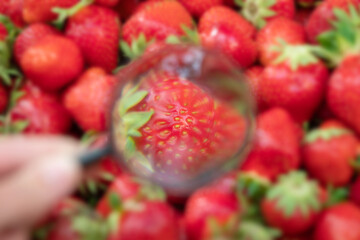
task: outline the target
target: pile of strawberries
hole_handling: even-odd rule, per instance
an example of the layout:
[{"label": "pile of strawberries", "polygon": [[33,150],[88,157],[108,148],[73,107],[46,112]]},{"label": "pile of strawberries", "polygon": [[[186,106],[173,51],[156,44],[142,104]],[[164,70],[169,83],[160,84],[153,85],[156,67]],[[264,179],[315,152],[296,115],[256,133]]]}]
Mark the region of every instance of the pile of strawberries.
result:
[{"label": "pile of strawberries", "polygon": [[[189,43],[219,50],[233,59],[244,72],[257,105],[256,129],[252,149],[239,169],[196,191],[186,199],[166,195],[161,188],[124,172],[112,157],[105,157],[90,169],[87,177],[74,195],[60,203],[34,230],[34,239],[61,240],[100,239],[115,240],[218,240],[222,239],[259,240],[360,240],[360,177],[355,176],[360,169],[360,46],[360,0],[354,0],[146,0],[0,0],[0,130],[1,134],[64,134],[78,138],[89,146],[96,147],[107,141],[108,115],[112,93],[128,69],[124,66],[144,54],[149,54],[169,44]],[[223,133],[221,141],[232,142],[234,118],[228,117],[216,128]],[[141,136],[146,133],[145,121],[132,131],[132,136]],[[190,91],[191,86],[177,87],[172,92]],[[206,112],[211,106],[205,104],[197,110]],[[154,145],[170,144],[156,139]],[[145,98],[145,94],[135,101],[135,105]],[[179,134],[169,131],[167,138]],[[195,136],[199,139],[205,138],[201,132]],[[153,114],[144,116],[149,121]],[[195,148],[195,153],[205,149]]]}]

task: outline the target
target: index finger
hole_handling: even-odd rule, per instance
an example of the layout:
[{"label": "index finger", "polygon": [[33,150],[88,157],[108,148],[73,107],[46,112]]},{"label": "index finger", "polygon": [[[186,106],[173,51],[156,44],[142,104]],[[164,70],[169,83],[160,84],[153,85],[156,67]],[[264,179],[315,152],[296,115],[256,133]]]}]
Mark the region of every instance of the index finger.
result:
[{"label": "index finger", "polygon": [[36,159],[42,156],[58,152],[68,154],[75,154],[79,152],[81,148],[78,142],[72,138],[55,136],[53,135],[11,135],[9,136],[0,136],[0,175],[4,173],[12,170],[32,159]]}]

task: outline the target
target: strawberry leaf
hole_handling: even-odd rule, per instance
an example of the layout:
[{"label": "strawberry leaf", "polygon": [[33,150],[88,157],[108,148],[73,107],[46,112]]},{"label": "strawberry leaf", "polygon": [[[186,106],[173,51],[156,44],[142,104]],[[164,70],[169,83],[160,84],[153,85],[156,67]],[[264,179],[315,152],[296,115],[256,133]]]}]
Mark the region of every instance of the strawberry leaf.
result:
[{"label": "strawberry leaf", "polygon": [[121,100],[119,111],[120,116],[124,116],[125,113],[131,108],[135,106],[139,103],[148,95],[148,91],[142,90],[138,90],[140,91],[137,91],[132,94],[130,94],[126,96],[125,95],[123,100]]},{"label": "strawberry leaf", "polygon": [[276,239],[281,236],[281,231],[277,229],[268,227],[261,224],[261,223],[253,221],[242,221],[240,225],[238,235],[236,239],[258,240],[271,240]]},{"label": "strawberry leaf", "polygon": [[124,124],[128,130],[137,130],[147,123],[150,119],[154,113],[154,112],[152,109],[151,111],[143,112],[132,112],[128,113],[123,116],[123,120]]}]

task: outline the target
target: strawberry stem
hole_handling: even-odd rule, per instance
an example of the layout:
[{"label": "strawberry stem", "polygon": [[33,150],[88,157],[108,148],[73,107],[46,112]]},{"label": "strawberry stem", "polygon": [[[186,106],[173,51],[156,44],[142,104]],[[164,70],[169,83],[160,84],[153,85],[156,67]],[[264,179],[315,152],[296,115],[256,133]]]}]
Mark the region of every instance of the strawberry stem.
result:
[{"label": "strawberry stem", "polygon": [[78,3],[73,6],[69,8],[64,8],[54,7],[52,10],[52,12],[58,14],[58,18],[57,19],[53,21],[53,23],[58,29],[62,29],[66,19],[74,15],[82,9],[87,6],[92,4],[95,1],[93,0],[80,0]]}]

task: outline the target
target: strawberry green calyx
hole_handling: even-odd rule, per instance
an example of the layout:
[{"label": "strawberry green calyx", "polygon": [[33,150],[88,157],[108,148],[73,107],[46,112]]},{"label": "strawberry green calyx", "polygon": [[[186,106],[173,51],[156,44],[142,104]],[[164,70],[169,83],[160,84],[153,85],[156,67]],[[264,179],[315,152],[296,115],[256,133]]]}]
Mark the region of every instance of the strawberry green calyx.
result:
[{"label": "strawberry green calyx", "polygon": [[250,172],[249,173],[243,172],[245,173],[241,173],[237,176],[236,189],[236,190],[239,195],[244,194],[246,194],[246,197],[252,200],[252,201],[256,201],[261,200],[266,193],[269,188],[271,184],[268,180]]},{"label": "strawberry green calyx", "polygon": [[345,187],[340,187],[336,188],[330,185],[327,188],[327,196],[328,194],[327,200],[324,205],[328,208],[342,202],[346,201],[349,197],[349,189]]},{"label": "strawberry green calyx", "polygon": [[335,137],[339,137],[339,136],[352,134],[352,132],[347,129],[343,128],[327,128],[325,129],[316,129],[311,131],[305,136],[304,143],[312,143],[316,141],[321,139],[322,140],[327,141]]},{"label": "strawberry green calyx", "polygon": [[234,214],[227,219],[223,222],[219,222],[215,217],[211,217],[207,219],[206,223],[209,230],[209,235],[210,235],[208,239],[216,240],[233,239],[235,238],[236,230],[237,226],[239,222],[238,216]]},{"label": "strawberry green calyx", "polygon": [[142,200],[144,199],[154,201],[165,201],[166,199],[166,194],[162,188],[157,185],[151,183],[151,182],[138,178],[134,178],[134,181],[140,184],[141,186],[139,191],[136,197],[134,197],[138,200]]},{"label": "strawberry green calyx", "polygon": [[278,44],[274,46],[272,46],[272,50],[280,53],[279,57],[275,60],[275,64],[285,63],[284,62],[288,63],[291,69],[291,70],[295,71],[301,66],[307,66],[311,64],[319,63],[319,59],[313,54],[313,48],[309,45],[291,45],[287,44],[284,40],[280,39],[278,39]]},{"label": "strawberry green calyx", "polygon": [[22,75],[18,69],[14,67],[11,63],[13,50],[13,45],[15,40],[17,36],[20,32],[19,28],[17,28],[7,16],[0,14],[0,23],[4,25],[7,30],[7,36],[4,41],[0,41],[0,80],[2,80],[5,85],[10,86],[12,82],[12,79],[15,78],[19,79],[23,76]]},{"label": "strawberry green calyx", "polygon": [[53,12],[59,15],[57,19],[53,21],[53,23],[56,27],[61,29],[63,26],[67,18],[68,18],[74,15],[82,9],[87,6],[92,4],[95,1],[93,0],[80,0],[78,3],[73,6],[69,8],[62,8],[56,7],[52,9],[52,13]]},{"label": "strawberry green calyx", "polygon": [[141,56],[145,51],[147,47],[153,43],[154,43],[155,39],[148,41],[143,33],[139,34],[138,38],[132,40],[131,45],[130,45],[126,42],[122,40],[120,42],[120,48],[126,57],[127,57],[132,60],[133,60]]},{"label": "strawberry green calyx", "polygon": [[140,103],[148,94],[148,91],[142,90],[138,90],[139,85],[136,86],[130,89],[125,87],[123,90],[122,96],[117,105],[119,120],[115,129],[121,138],[122,139],[118,142],[122,145],[119,146],[123,151],[126,160],[134,158],[144,167],[152,172],[153,170],[152,166],[149,161],[142,153],[138,151],[133,137],[141,137],[142,135],[139,130],[143,126],[149,121],[154,113],[154,110],[146,111],[128,111],[133,107]]},{"label": "strawberry green calyx", "polygon": [[252,221],[242,221],[240,225],[236,239],[243,240],[272,240],[276,239],[281,236],[281,232],[279,230],[262,225],[258,222]]},{"label": "strawberry green calyx", "polygon": [[334,15],[336,16],[336,20],[332,21],[333,29],[323,33],[318,37],[318,41],[320,45],[316,49],[316,54],[325,59],[330,67],[334,67],[340,64],[346,57],[350,55],[357,54],[360,52],[360,31],[358,30],[360,26],[360,14],[359,10],[353,5],[349,5],[349,13],[341,9],[334,9]]},{"label": "strawberry green calyx", "polygon": [[276,207],[284,212],[285,216],[290,217],[298,209],[304,216],[308,216],[312,210],[316,211],[321,209],[322,205],[319,198],[320,194],[319,186],[317,182],[312,180],[307,179],[306,173],[299,171],[294,171],[284,175],[280,176],[277,183],[272,187],[269,190],[265,198],[269,200],[274,200],[276,203]]},{"label": "strawberry green calyx", "polygon": [[106,221],[104,221],[99,217],[89,216],[81,214],[81,215],[74,216],[72,220],[72,226],[73,228],[80,237],[80,239],[85,240],[91,240],[106,239],[110,231],[110,230]]},{"label": "strawberry green calyx", "polygon": [[238,5],[242,7],[241,13],[246,19],[259,29],[265,26],[266,24],[266,18],[276,15],[276,12],[270,9],[276,4],[276,0],[235,0],[235,1]]},{"label": "strawberry green calyx", "polygon": [[171,44],[189,43],[196,44],[196,45],[200,44],[200,40],[198,32],[196,28],[190,28],[187,26],[183,24],[182,23],[181,27],[184,33],[185,34],[181,36],[171,35],[166,38],[166,43]]}]

